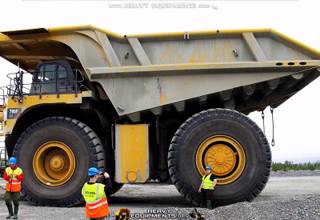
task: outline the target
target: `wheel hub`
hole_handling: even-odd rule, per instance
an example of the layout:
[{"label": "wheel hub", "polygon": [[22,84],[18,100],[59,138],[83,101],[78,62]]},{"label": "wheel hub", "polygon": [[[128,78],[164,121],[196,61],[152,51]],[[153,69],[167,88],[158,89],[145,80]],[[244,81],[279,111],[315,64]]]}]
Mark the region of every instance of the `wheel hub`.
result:
[{"label": "wheel hub", "polygon": [[61,171],[64,167],[64,162],[63,157],[59,155],[60,156],[55,156],[51,159],[49,163],[50,167],[50,169],[54,170],[55,171]]},{"label": "wheel hub", "polygon": [[212,168],[212,173],[216,176],[218,180],[218,184],[228,184],[237,180],[241,175],[245,166],[246,160],[244,150],[241,144],[231,137],[224,135],[216,135],[208,138],[201,143],[197,151],[196,156],[196,164],[198,171],[201,175],[205,175],[205,166],[209,164]]},{"label": "wheel hub", "polygon": [[205,154],[205,164],[211,164],[213,169],[213,173],[219,176],[227,175],[228,174],[233,170],[236,164],[236,155],[232,149],[228,146],[223,144],[217,144],[209,148]]},{"label": "wheel hub", "polygon": [[75,157],[70,147],[64,143],[57,141],[50,141],[41,145],[37,150],[33,158],[33,170],[37,178],[43,183],[50,186],[59,186],[67,182],[72,176],[75,170]]}]

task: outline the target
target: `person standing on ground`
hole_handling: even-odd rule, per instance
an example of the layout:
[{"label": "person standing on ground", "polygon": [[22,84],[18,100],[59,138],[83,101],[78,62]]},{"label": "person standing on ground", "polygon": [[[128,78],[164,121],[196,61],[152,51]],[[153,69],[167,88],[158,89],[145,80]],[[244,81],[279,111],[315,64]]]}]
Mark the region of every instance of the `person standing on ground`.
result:
[{"label": "person standing on ground", "polygon": [[[5,218],[9,220],[12,216],[13,219],[17,219],[18,217],[19,202],[20,198],[21,186],[24,176],[23,177],[23,172],[21,168],[17,166],[17,159],[14,157],[10,157],[9,160],[9,165],[5,170],[3,177],[7,182],[6,185],[6,191],[4,197],[5,202],[9,212],[9,215]],[[14,211],[12,205],[12,201],[14,205]]]},{"label": "person standing on ground", "polygon": [[210,199],[208,199],[208,193],[212,190],[213,190],[217,183],[217,179],[215,179],[213,174],[212,173],[212,167],[208,165],[207,164],[205,174],[202,178],[202,182],[198,190],[199,194],[201,191],[202,199],[203,203],[209,208],[211,209],[214,208]]},{"label": "person standing on ground", "polygon": [[[88,171],[89,181],[85,183],[82,189],[82,196],[83,196],[86,203],[86,217],[93,220],[102,220],[106,218],[110,214],[108,202],[106,195],[108,191],[112,188],[112,183],[109,174],[106,172],[103,173],[99,171],[96,167],[91,167]],[[106,184],[99,183],[97,182],[100,177],[104,177],[105,179]]]}]

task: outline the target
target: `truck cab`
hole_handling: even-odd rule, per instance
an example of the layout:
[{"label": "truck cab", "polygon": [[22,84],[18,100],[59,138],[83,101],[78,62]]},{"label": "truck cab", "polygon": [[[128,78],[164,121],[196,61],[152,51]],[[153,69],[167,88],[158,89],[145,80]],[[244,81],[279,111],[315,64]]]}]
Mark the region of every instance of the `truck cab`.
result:
[{"label": "truck cab", "polygon": [[13,99],[17,99],[21,102],[25,95],[37,95],[64,94],[79,93],[85,90],[84,81],[83,75],[79,69],[74,69],[67,60],[52,60],[38,63],[34,71],[29,71],[29,72],[21,70],[15,73],[11,73],[7,75],[10,80],[10,84],[6,87],[9,97],[10,95]]},{"label": "truck cab", "polygon": [[63,60],[59,60],[55,61],[51,61],[43,62],[38,64],[35,72],[34,72],[31,86],[30,91],[31,94],[43,93],[47,94],[58,93],[66,93],[75,92],[77,86],[76,77],[77,79],[76,71],[73,71],[70,65],[67,61]]}]

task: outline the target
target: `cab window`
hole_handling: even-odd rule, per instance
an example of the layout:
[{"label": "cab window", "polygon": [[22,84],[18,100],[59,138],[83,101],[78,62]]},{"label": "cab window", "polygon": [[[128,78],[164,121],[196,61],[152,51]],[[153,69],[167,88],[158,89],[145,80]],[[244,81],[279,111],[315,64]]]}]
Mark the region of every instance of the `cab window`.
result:
[{"label": "cab window", "polygon": [[44,70],[44,66],[43,64],[40,68],[36,78],[37,81],[43,81]]},{"label": "cab window", "polygon": [[46,82],[55,80],[56,68],[56,64],[45,64],[40,66],[39,71],[36,77],[36,80],[39,82]]},{"label": "cab window", "polygon": [[58,72],[58,79],[67,79],[68,77],[67,73],[67,69],[63,66],[62,65],[58,65],[57,74]]},{"label": "cab window", "polygon": [[55,80],[56,66],[56,64],[48,64],[46,65],[45,66],[45,70],[43,76],[43,80],[44,82],[48,81],[52,81]]}]

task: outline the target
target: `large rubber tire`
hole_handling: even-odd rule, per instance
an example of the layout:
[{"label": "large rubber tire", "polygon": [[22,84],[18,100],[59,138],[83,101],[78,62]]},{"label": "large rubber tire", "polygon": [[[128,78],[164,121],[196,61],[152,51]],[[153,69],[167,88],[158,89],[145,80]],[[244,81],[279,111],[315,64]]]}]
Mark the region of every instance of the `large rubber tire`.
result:
[{"label": "large rubber tire", "polygon": [[221,185],[217,185],[215,190],[209,196],[215,206],[219,206],[244,201],[251,201],[262,191],[268,180],[270,174],[271,162],[271,154],[269,144],[264,134],[256,124],[246,116],[236,111],[224,109],[211,109],[199,113],[193,116],[183,123],[176,132],[173,138],[170,146],[168,155],[169,173],[172,181],[180,193],[190,202],[197,206],[203,206],[205,205],[201,199],[200,193],[197,192],[201,182],[201,176],[197,169],[195,160],[198,147],[202,141],[213,135],[227,135],[235,139],[243,146],[246,157],[246,162],[245,167],[240,177],[232,183]]},{"label": "large rubber tire", "polygon": [[[89,167],[94,166],[102,170],[103,170],[105,165],[104,150],[98,137],[94,131],[86,125],[78,120],[67,117],[48,117],[33,124],[20,136],[14,149],[14,153],[17,157],[17,159],[24,172],[25,178],[23,182],[23,194],[25,199],[38,205],[61,206],[69,206],[81,203],[82,202],[81,189],[84,183],[87,179],[87,171]],[[73,174],[67,182],[59,186],[49,186],[41,182],[36,176],[33,169],[33,157],[38,147],[47,142],[53,140],[63,142],[70,147],[75,157],[76,166]]]}]

